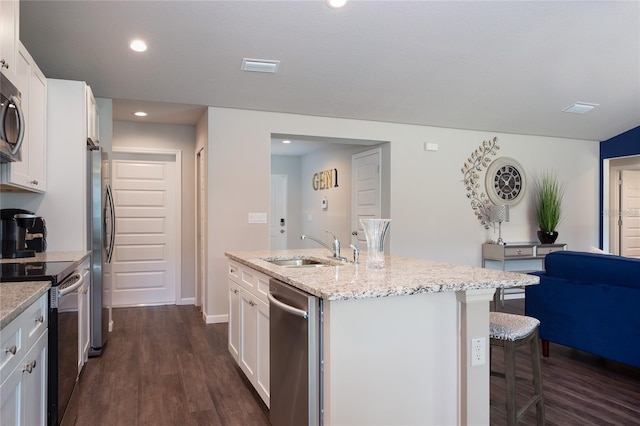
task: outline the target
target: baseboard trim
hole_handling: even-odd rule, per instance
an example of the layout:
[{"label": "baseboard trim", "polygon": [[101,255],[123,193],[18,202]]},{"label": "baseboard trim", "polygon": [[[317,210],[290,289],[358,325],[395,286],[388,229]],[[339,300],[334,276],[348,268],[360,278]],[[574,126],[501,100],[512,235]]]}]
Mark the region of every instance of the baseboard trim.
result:
[{"label": "baseboard trim", "polygon": [[193,297],[189,298],[183,298],[177,301],[176,304],[177,305],[195,305],[195,298]]},{"label": "baseboard trim", "polygon": [[228,314],[218,315],[206,315],[203,311],[203,320],[204,318],[206,324],[209,324],[224,323],[228,322]]}]

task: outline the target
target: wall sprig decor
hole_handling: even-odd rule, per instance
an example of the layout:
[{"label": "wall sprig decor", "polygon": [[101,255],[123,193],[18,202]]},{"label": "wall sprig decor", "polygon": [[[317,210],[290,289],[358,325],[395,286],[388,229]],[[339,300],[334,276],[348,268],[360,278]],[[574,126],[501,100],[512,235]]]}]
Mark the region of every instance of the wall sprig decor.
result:
[{"label": "wall sprig decor", "polygon": [[492,160],[491,156],[495,156],[499,148],[497,136],[490,140],[486,140],[474,151],[463,165],[461,171],[464,177],[463,182],[466,188],[467,193],[467,197],[470,201],[472,209],[477,218],[486,230],[490,227],[486,212],[486,208],[490,201],[485,192],[481,191],[480,177],[480,173],[489,166]]}]

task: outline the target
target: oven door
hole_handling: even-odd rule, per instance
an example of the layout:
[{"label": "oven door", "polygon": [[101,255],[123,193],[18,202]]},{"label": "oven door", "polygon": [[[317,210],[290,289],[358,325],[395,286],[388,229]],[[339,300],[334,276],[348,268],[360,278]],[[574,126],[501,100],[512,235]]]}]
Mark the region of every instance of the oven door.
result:
[{"label": "oven door", "polygon": [[88,271],[76,271],[56,287],[52,287],[52,306],[57,305],[50,312],[55,318],[56,329],[54,333],[50,332],[50,339],[55,347],[50,349],[50,382],[49,387],[50,425],[59,425],[62,421],[78,378],[79,364],[80,360],[78,302],[79,290],[87,279],[89,279]]},{"label": "oven door", "polygon": [[0,162],[6,162],[21,161],[21,146],[24,139],[25,127],[24,115],[21,108],[20,93],[6,78],[0,78]]}]

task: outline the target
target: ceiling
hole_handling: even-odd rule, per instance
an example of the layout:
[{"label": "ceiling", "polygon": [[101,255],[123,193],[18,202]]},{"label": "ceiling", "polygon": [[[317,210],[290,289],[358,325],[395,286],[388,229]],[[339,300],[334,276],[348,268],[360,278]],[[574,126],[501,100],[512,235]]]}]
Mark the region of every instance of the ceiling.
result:
[{"label": "ceiling", "polygon": [[[28,1],[21,1],[20,37],[47,77],[88,81],[97,97],[114,98],[114,118],[131,121],[134,109],[145,108],[150,114],[146,121],[191,124],[201,115],[204,105],[488,131],[596,140],[605,140],[640,125],[640,1],[350,1],[343,9],[331,9],[321,0],[291,1]],[[281,60],[277,74],[240,71],[243,58]],[[585,115],[565,113],[561,110],[577,101],[600,105]],[[142,54],[127,49],[131,38],[143,38],[150,47]]]}]

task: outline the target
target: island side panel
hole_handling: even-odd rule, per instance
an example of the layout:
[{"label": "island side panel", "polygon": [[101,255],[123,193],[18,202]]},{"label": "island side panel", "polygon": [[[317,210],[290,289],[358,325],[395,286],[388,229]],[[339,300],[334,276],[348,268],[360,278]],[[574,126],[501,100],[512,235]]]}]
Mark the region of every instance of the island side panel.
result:
[{"label": "island side panel", "polygon": [[385,425],[398,424],[446,425],[459,424],[458,403],[459,390],[458,363],[458,310],[455,292],[324,302],[324,393],[324,425]]},{"label": "island side panel", "polygon": [[[496,289],[483,289],[456,292],[456,297],[458,301],[459,319],[459,364],[460,390],[458,408],[460,412],[459,416],[461,425],[488,425],[490,421],[490,381],[489,332],[489,306]],[[477,365],[472,365],[472,356],[471,341],[478,338],[484,339],[484,363]]]}]

